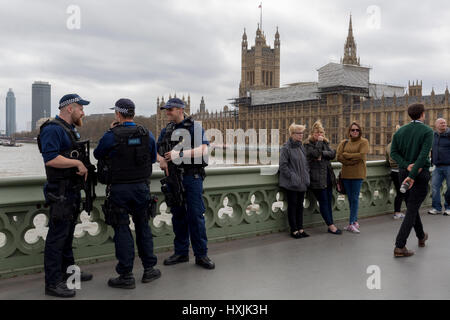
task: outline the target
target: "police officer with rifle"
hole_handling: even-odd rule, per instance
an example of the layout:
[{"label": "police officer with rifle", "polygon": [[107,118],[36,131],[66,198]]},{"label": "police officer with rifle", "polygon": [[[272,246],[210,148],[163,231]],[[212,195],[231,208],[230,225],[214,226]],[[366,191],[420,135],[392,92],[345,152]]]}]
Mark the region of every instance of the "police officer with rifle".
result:
[{"label": "police officer with rifle", "polygon": [[[60,113],[55,119],[46,121],[40,128],[40,132],[38,136],[38,145],[44,161],[47,179],[44,189],[45,200],[50,206],[48,229],[45,245],[44,258],[45,280],[45,294],[60,297],[75,297],[76,291],[68,288],[66,282],[69,276],[66,272],[68,267],[75,264],[72,246],[74,231],[81,209],[81,190],[85,190],[85,199],[82,209],[89,213],[92,209],[92,203],[95,199],[95,168],[89,161],[89,141],[80,141],[80,136],[75,126],[81,126],[84,114],[83,107],[90,103],[76,94],[67,94],[60,99],[59,104]],[[81,281],[89,281],[94,276],[86,272],[81,272]]]},{"label": "police officer with rifle", "polygon": [[106,192],[107,197],[102,209],[105,215],[105,222],[114,228],[114,238],[116,254],[118,261],[116,268],[119,277],[109,279],[108,285],[115,288],[130,289],[135,288],[135,279],[132,272],[135,254],[133,237],[129,227],[130,221],[129,214],[131,214],[135,226],[136,242],[138,250],[144,269],[141,282],[147,283],[159,278],[161,274],[160,270],[154,268],[157,262],[157,258],[153,251],[153,238],[148,219],[155,216],[157,198],[151,196],[149,186],[152,169],[152,164],[156,162],[156,146],[153,134],[143,127],[134,123],[135,105],[130,99],[121,99],[116,102],[114,109],[117,122],[113,123],[110,130],[105,133],[94,152],[95,158],[99,160],[98,165],[98,181],[107,185]]},{"label": "police officer with rifle", "polygon": [[191,239],[196,264],[207,269],[215,269],[215,264],[207,255],[207,237],[204,216],[205,208],[202,196],[203,188],[203,181],[205,177],[205,168],[207,164],[207,147],[209,143],[204,137],[204,131],[199,122],[194,121],[191,117],[185,115],[184,111],[185,105],[183,101],[177,98],[170,99],[161,109],[165,110],[170,123],[162,130],[158,139],[158,160],[160,167],[165,173],[165,178],[161,180],[161,189],[165,196],[166,204],[171,208],[173,229],[175,234],[174,245],[174,254],[164,261],[164,265],[172,265],[189,261],[189,247]]}]

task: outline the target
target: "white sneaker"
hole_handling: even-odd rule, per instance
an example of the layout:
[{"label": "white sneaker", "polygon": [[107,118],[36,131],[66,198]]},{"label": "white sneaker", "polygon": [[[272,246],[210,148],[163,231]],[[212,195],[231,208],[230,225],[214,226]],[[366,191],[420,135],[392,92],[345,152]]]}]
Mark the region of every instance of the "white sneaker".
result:
[{"label": "white sneaker", "polygon": [[402,213],[396,213],[393,215],[393,219],[395,220],[398,220],[402,218]]},{"label": "white sneaker", "polygon": [[345,229],[345,230],[350,232],[353,233],[360,233],[360,232],[356,227],[355,225],[348,225]]},{"label": "white sneaker", "polygon": [[434,215],[438,215],[442,213],[442,212],[437,210],[433,208],[434,209],[429,210],[428,213],[429,214]]},{"label": "white sneaker", "polygon": [[450,216],[450,209],[446,209],[448,210],[445,210],[444,215],[446,216]]}]

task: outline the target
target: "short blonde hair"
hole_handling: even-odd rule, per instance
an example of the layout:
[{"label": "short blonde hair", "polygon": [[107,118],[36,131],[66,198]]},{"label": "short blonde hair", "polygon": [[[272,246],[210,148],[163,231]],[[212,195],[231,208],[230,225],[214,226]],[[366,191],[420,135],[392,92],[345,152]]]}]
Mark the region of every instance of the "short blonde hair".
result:
[{"label": "short blonde hair", "polygon": [[292,123],[289,128],[289,133],[291,137],[293,133],[298,130],[302,132],[305,131],[306,127],[304,125],[300,125],[293,123]]}]

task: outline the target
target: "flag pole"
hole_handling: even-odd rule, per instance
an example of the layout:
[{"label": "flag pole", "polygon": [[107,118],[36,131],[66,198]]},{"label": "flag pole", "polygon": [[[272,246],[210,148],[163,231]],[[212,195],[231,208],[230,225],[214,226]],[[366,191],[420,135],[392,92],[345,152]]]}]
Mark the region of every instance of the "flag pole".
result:
[{"label": "flag pole", "polygon": [[260,26],[262,32],[262,1],[260,4]]}]

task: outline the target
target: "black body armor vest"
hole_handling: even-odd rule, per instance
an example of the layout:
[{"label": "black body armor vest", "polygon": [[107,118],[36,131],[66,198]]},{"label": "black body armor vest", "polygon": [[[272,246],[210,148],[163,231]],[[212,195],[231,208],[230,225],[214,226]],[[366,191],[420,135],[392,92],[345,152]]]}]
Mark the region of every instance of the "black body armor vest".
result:
[{"label": "black body armor vest", "polygon": [[148,183],[152,172],[151,154],[149,148],[150,139],[148,130],[141,126],[127,126],[119,125],[111,129],[114,135],[116,144],[113,149],[114,153],[111,158],[107,157],[106,159],[99,160],[98,165],[98,180],[104,184],[123,184],[144,182]]},{"label": "black body armor vest", "polygon": [[[81,161],[85,156],[86,151],[84,143],[80,141],[80,137],[67,122],[60,118],[56,118],[53,120],[47,120],[40,128],[40,133],[47,125],[55,124],[63,128],[69,137],[71,141],[71,147],[67,150],[61,150],[58,154],[66,158],[72,159],[76,159]],[[75,183],[80,180],[80,176],[76,175],[77,169],[76,167],[71,168],[63,169],[45,166],[46,174],[48,182],[59,182],[63,180],[71,180]],[[39,150],[42,154],[42,147],[39,133],[37,139]]]},{"label": "black body armor vest", "polygon": [[[179,141],[171,141],[172,133],[178,129],[185,129],[191,132],[190,128],[194,126],[194,120],[190,117],[186,118],[182,128],[177,128],[175,123],[171,122],[166,126],[166,130],[161,142],[159,143],[158,148],[159,154],[164,157],[164,153],[173,150],[176,145],[180,143]],[[193,170],[200,170],[204,168],[208,165],[205,161],[203,155],[200,163],[194,163],[199,161],[195,161],[195,159],[191,157],[191,164],[182,162],[181,164],[177,165],[177,167],[183,168],[185,172]],[[194,136],[191,136],[191,149],[195,148],[194,140]]]}]

